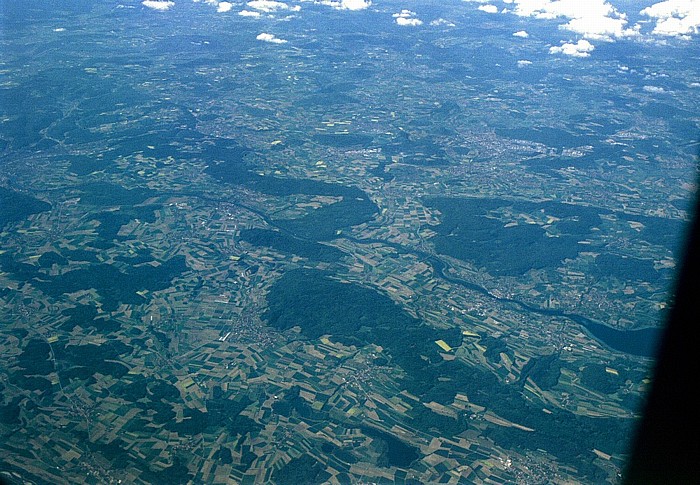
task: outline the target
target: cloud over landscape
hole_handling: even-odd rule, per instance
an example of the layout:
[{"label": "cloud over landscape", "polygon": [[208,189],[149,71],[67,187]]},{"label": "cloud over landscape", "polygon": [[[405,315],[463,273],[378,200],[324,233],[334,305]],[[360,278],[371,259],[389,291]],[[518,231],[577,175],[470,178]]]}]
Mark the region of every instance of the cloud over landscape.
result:
[{"label": "cloud over landscape", "polygon": [[164,11],[169,9],[175,5],[175,3],[171,1],[161,0],[145,0],[141,3],[147,7],[154,10]]},{"label": "cloud over landscape", "polygon": [[483,4],[485,5],[480,5],[477,9],[481,11],[483,11],[487,13],[498,13],[498,7],[494,5],[490,4]]},{"label": "cloud over landscape", "polygon": [[[676,36],[680,37],[696,34],[700,31],[700,0],[663,0],[639,11],[630,11],[633,7],[627,3],[604,0],[501,0],[510,7],[506,10],[518,16],[551,20],[563,20],[561,28],[581,35],[585,38],[596,40],[612,40],[617,38],[641,36],[642,23],[629,24],[629,13],[644,15],[653,22],[652,35]],[[463,0],[483,4],[478,9],[485,10],[488,5],[493,5],[487,0]],[[613,4],[624,5],[628,12],[623,11]]]},{"label": "cloud over landscape", "polygon": [[637,29],[628,27],[627,15],[619,11],[606,0],[588,0],[584,2],[576,0],[512,0],[514,7],[512,11],[516,16],[550,20],[560,19],[567,22],[560,24],[560,28],[574,32],[583,36],[584,38],[606,40],[637,35]]},{"label": "cloud over landscape", "polygon": [[[553,54],[562,54],[577,57],[588,57],[595,48],[591,41],[613,42],[619,39],[633,39],[652,40],[659,37],[676,37],[682,39],[689,39],[700,32],[700,0],[663,0],[636,12],[628,2],[613,2],[604,0],[462,0],[466,3],[479,4],[475,9],[490,13],[500,12],[524,18],[557,22],[560,29],[581,36],[575,41],[564,41],[561,45],[550,48],[549,52]],[[631,24],[630,15],[647,18]],[[512,34],[517,37],[527,38],[527,33],[523,31]],[[498,4],[503,4],[502,10]]]},{"label": "cloud over landscape", "polygon": [[370,0],[321,0],[313,3],[329,6],[335,9],[341,10],[345,10],[356,11],[363,10],[367,8],[373,4]]},{"label": "cloud over landscape", "polygon": [[589,57],[591,53],[595,48],[590,42],[584,39],[580,39],[577,43],[564,43],[560,46],[554,46],[550,47],[549,52],[551,54],[559,54],[559,53],[575,57]]},{"label": "cloud over landscape", "polygon": [[423,24],[422,20],[416,17],[416,13],[408,9],[404,9],[400,12],[392,15],[395,19],[396,23],[401,26],[418,26]]},{"label": "cloud over landscape", "polygon": [[698,34],[700,27],[700,0],[665,0],[643,9],[640,13],[655,21],[654,34],[665,36],[677,36],[684,37],[694,34]]},{"label": "cloud over landscape", "polygon": [[258,40],[270,43],[279,44],[287,43],[287,40],[281,39],[277,37],[273,34],[267,33],[261,33],[255,38]]},{"label": "cloud over landscape", "polygon": [[301,7],[297,5],[295,6],[290,6],[283,2],[272,0],[251,0],[246,3],[246,6],[255,10],[266,13],[271,13],[282,10],[297,11],[301,10]]},{"label": "cloud over landscape", "polygon": [[223,1],[218,3],[217,8],[217,12],[221,13],[230,11],[234,5],[229,2]]},{"label": "cloud over landscape", "polygon": [[[529,32],[538,23],[548,22],[558,27],[563,36],[552,36],[548,39],[537,36],[539,41],[549,41],[548,53],[581,58],[589,57],[599,43],[621,40],[662,41],[672,38],[687,40],[700,33],[700,0],[663,0],[650,4],[654,0],[646,0],[646,7],[627,0],[462,0],[463,10],[467,12],[476,10],[492,14],[494,19],[508,16],[523,19],[512,36],[525,42],[530,36]],[[301,2],[351,13],[368,9],[373,15],[382,16],[391,15],[397,25],[405,27],[456,27],[456,22],[439,17],[425,24],[421,17],[421,2],[414,2],[415,7],[404,8],[395,13],[380,4],[375,6],[372,0],[296,0],[293,4],[280,0],[249,0],[245,2],[238,2],[215,0],[191,0],[195,2],[214,6],[219,13],[229,12],[236,8],[238,17],[257,18],[274,18],[275,14],[283,12],[301,12]],[[176,3],[170,0],[145,0],[141,3],[152,10],[165,11],[171,9]],[[532,28],[522,25],[526,21],[533,24]],[[274,43],[280,43],[275,40],[259,39]]]},{"label": "cloud over landscape", "polygon": [[456,24],[446,19],[442,18],[438,18],[436,19],[431,21],[430,24],[432,26],[441,26],[454,27],[457,25]]}]

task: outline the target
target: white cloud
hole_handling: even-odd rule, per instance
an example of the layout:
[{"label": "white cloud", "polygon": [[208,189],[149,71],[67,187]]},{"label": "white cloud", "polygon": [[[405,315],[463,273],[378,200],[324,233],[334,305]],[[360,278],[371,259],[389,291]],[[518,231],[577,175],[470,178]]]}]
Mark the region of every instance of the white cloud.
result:
[{"label": "white cloud", "polygon": [[400,13],[396,13],[392,15],[395,19],[396,23],[401,26],[418,26],[423,24],[422,20],[416,17],[416,13],[412,11],[407,9],[403,9]]},{"label": "white cloud", "polygon": [[532,61],[526,60],[518,60],[517,62],[517,66],[520,68],[528,66],[532,64]]},{"label": "white cloud", "polygon": [[362,10],[368,8],[373,3],[369,0],[343,0],[339,3],[341,3],[341,9],[344,9],[354,11]]},{"label": "white cloud", "polygon": [[423,24],[423,23],[420,19],[416,18],[409,18],[400,17],[396,18],[396,23],[401,26],[418,26]]},{"label": "white cloud", "polygon": [[515,7],[513,13],[522,17],[532,17],[540,19],[552,19],[563,18],[569,20],[561,27],[579,34],[588,39],[611,40],[615,38],[639,36],[639,24],[629,28],[626,14],[619,11],[606,0],[512,0]]},{"label": "white cloud", "polygon": [[255,11],[243,10],[239,12],[238,11],[238,15],[246,17],[260,17],[262,13]]},{"label": "white cloud", "polygon": [[577,0],[514,0],[515,7],[514,14],[524,17],[534,17],[540,19],[554,19],[559,17],[578,18],[593,15],[607,15],[613,7],[604,0],[589,0],[585,2],[581,2]]},{"label": "white cloud", "polygon": [[665,89],[661,87],[649,85],[646,85],[642,87],[644,91],[652,93],[664,93]]},{"label": "white cloud", "polygon": [[194,3],[204,3],[211,6],[216,7],[216,11],[219,13],[222,13],[230,11],[234,5],[230,1],[209,0],[193,0]]},{"label": "white cloud", "polygon": [[255,38],[258,40],[266,42],[278,44],[282,44],[287,42],[287,40],[281,39],[276,37],[275,35],[267,33],[261,33]]},{"label": "white cloud", "polygon": [[372,5],[370,0],[340,0],[340,6],[335,8],[347,10],[356,11],[365,9]]},{"label": "white cloud", "polygon": [[286,3],[273,0],[250,0],[246,5],[251,8],[262,12],[269,13],[275,12],[281,10],[299,11],[301,8],[299,5],[291,7]]},{"label": "white cloud", "polygon": [[560,46],[556,46],[550,47],[549,52],[551,54],[562,54],[575,57],[588,57],[595,48],[591,43],[584,39],[580,39],[577,43],[565,43]]},{"label": "white cloud", "polygon": [[452,22],[442,18],[437,18],[439,19],[432,20],[430,23],[431,26],[442,26],[455,27],[455,24]]},{"label": "white cloud", "polygon": [[592,17],[583,17],[571,19],[568,23],[564,24],[562,28],[578,33],[589,39],[606,40],[611,40],[615,38],[631,37],[638,35],[640,26],[636,25],[632,28],[626,28],[627,21],[623,18],[605,17]]},{"label": "white cloud", "polygon": [[525,31],[519,31],[512,34],[513,36],[523,38],[528,38],[529,36],[529,34]]},{"label": "white cloud", "polygon": [[345,10],[356,11],[363,10],[367,8],[372,5],[371,0],[315,0],[314,3],[332,7],[332,8],[340,10]]},{"label": "white cloud", "polygon": [[700,30],[700,0],[664,0],[641,10],[640,14],[647,16],[655,21],[655,26],[652,33],[664,36],[671,36],[686,37],[692,34],[697,34]]},{"label": "white cloud", "polygon": [[152,9],[160,11],[164,11],[169,9],[175,5],[173,1],[157,0],[145,0],[141,3],[145,6]]},{"label": "white cloud", "polygon": [[498,13],[498,9],[499,8],[494,5],[490,4],[483,4],[485,5],[480,5],[477,10],[483,11],[487,13]]}]

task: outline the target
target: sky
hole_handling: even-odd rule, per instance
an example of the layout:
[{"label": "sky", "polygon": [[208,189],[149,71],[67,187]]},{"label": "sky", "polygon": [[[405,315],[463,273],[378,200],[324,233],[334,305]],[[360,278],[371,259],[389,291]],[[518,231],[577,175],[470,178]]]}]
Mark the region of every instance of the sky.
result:
[{"label": "sky", "polygon": [[[643,42],[662,42],[672,39],[691,41],[696,40],[700,29],[700,0],[664,0],[656,2],[652,0],[584,0],[460,0],[465,9],[477,10],[493,16],[514,16],[534,22],[555,22],[560,30],[570,37],[566,40],[557,40],[549,49],[549,54],[583,58],[591,56],[599,44],[624,39],[631,39]],[[354,12],[366,10],[382,15],[390,15],[398,28],[446,28],[458,26],[456,20],[441,18],[423,18],[417,12],[420,2],[406,0],[406,7],[393,12],[380,0],[255,0],[234,2],[215,0],[143,0],[142,5],[155,11],[166,12],[177,8],[179,2],[192,2],[197,3],[217,14],[234,15],[253,19],[285,17],[303,15],[304,8],[310,4],[319,5],[346,12],[350,15]],[[274,44],[282,44],[288,41],[268,32],[259,32],[258,40]],[[528,38],[529,34],[526,29],[512,33],[515,37]]]}]

